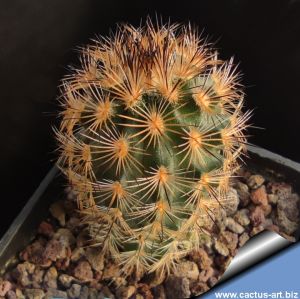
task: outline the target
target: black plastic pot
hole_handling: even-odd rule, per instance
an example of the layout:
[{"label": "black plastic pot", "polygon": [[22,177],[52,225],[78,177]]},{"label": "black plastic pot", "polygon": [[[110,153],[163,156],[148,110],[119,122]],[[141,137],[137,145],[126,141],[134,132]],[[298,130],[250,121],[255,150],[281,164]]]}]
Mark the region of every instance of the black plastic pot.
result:
[{"label": "black plastic pot", "polygon": [[[63,190],[63,181],[59,176],[59,170],[54,166],[41,183],[38,188],[0,241],[0,274],[6,271],[17,255],[32,239],[35,235],[39,223],[47,216],[49,207],[52,202],[58,199]],[[238,253],[223,276],[221,280],[222,282],[259,262],[269,256],[290,245],[291,243],[273,232],[264,232],[249,240],[244,247],[240,249]],[[251,170],[256,171],[262,174],[266,177],[270,177],[280,179],[292,184],[295,191],[300,193],[300,164],[280,156],[264,149],[250,146],[249,151],[250,159],[247,159],[247,167]],[[300,228],[299,228],[295,239],[299,240]]]}]

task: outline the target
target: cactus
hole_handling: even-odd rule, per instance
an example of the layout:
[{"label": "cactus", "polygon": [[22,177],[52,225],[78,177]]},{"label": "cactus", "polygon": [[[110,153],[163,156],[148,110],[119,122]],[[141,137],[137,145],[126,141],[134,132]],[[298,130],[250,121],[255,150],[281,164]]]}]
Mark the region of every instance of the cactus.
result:
[{"label": "cactus", "polygon": [[231,200],[227,194],[231,178],[239,166],[239,162],[245,153],[246,137],[244,133],[250,115],[242,112],[244,94],[240,82],[240,76],[231,58],[228,62],[219,59],[216,50],[189,25],[155,24],[148,20],[145,25],[137,28],[127,25],[119,26],[116,34],[105,38],[100,37],[81,49],[81,64],[79,68],[73,68],[70,74],[62,80],[61,112],[62,122],[56,132],[59,154],[58,164],[78,194],[78,206],[81,212],[83,222],[88,226],[92,245],[99,246],[104,254],[109,254],[122,268],[126,275],[135,271],[169,273],[180,258],[199,246],[212,233],[213,225],[218,219],[220,212]]}]

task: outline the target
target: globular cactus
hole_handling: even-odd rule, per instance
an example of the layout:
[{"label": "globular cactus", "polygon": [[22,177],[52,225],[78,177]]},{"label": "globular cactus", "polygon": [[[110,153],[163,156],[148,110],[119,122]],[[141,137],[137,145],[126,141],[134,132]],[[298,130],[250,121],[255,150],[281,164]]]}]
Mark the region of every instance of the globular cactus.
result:
[{"label": "globular cactus", "polygon": [[238,166],[238,160],[245,151],[246,139],[244,133],[249,115],[242,113],[243,93],[238,74],[232,60],[225,62],[218,58],[218,54],[191,26],[173,25],[155,25],[148,20],[145,26],[137,28],[127,25],[119,26],[116,34],[110,37],[99,38],[81,50],[81,66],[72,70],[71,74],[64,79],[62,85],[62,123],[56,132],[60,154],[58,165],[67,176],[74,189],[78,191],[78,205],[84,221],[88,226],[93,245],[99,245],[104,255],[108,254],[123,267],[124,273],[128,274],[133,271],[150,272],[154,271],[169,272],[180,258],[199,246],[204,237],[211,234],[212,224],[218,219],[220,212],[231,200],[228,194],[230,179]]}]

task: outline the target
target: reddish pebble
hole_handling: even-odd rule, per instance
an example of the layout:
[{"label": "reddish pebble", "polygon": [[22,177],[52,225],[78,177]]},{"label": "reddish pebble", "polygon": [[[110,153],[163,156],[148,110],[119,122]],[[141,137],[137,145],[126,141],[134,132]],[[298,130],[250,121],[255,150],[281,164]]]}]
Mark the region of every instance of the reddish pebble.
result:
[{"label": "reddish pebble", "polygon": [[38,233],[49,238],[51,238],[54,232],[53,226],[49,223],[45,221],[42,221],[39,226],[38,231]]},{"label": "reddish pebble", "polygon": [[265,222],[265,219],[264,212],[260,206],[258,206],[251,212],[250,217],[251,221],[254,227],[259,225]]},{"label": "reddish pebble", "polygon": [[250,196],[253,203],[257,205],[267,205],[268,203],[268,199],[265,186],[263,185],[256,189],[251,191],[251,195]]}]

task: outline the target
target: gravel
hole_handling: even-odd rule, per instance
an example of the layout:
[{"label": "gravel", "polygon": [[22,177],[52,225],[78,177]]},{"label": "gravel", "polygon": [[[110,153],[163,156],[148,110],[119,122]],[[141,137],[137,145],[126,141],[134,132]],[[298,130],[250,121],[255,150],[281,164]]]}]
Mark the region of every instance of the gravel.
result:
[{"label": "gravel", "polygon": [[[205,240],[202,247],[191,252],[179,261],[177,270],[173,272],[167,277],[155,273],[144,275],[130,276],[126,278],[122,276],[119,266],[108,257],[104,258],[99,249],[86,247],[87,235],[80,225],[80,219],[74,206],[74,201],[76,194],[69,189],[66,200],[61,200],[51,205],[50,210],[51,217],[42,221],[37,229],[37,234],[35,238],[19,255],[19,262],[0,281],[0,298],[11,299],[68,298],[93,299],[114,298],[141,299],[171,299],[186,298],[204,293],[216,284],[237,252],[251,237],[265,229],[269,229],[277,232],[289,240],[295,240],[293,235],[299,226],[300,208],[300,201],[299,197],[288,183],[270,181],[260,174],[242,170],[240,179],[235,181],[230,191],[230,203],[222,213],[223,220],[218,225],[217,233]],[[216,228],[216,224],[212,223],[212,229]]]}]

